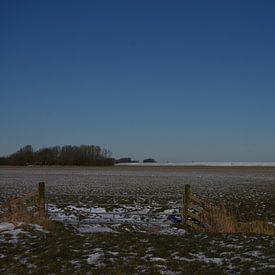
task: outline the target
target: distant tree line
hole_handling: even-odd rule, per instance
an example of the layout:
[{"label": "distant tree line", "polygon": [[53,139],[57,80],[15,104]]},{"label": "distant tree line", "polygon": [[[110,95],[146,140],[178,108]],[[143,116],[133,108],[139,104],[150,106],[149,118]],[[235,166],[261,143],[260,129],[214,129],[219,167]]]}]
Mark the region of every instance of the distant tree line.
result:
[{"label": "distant tree line", "polygon": [[116,163],[137,163],[140,161],[134,160],[133,160],[129,157],[124,157],[119,159],[118,160],[117,158]]},{"label": "distant tree line", "polygon": [[[117,158],[116,163],[137,163],[140,161],[136,160],[132,160],[130,157],[124,157],[119,159],[118,160]],[[155,159],[151,158],[146,158],[148,159],[144,159],[143,162],[144,163],[156,163],[157,161]]]},{"label": "distant tree line", "polygon": [[146,158],[148,159],[144,159],[143,162],[144,163],[156,163],[157,161],[155,159],[151,158]]},{"label": "distant tree line", "polygon": [[34,151],[32,145],[27,145],[16,152],[7,157],[0,157],[0,165],[76,165],[99,166],[103,166],[114,165],[115,159],[111,158],[111,153],[106,149],[93,145],[88,145],[74,146],[70,145],[50,147],[44,148]]}]

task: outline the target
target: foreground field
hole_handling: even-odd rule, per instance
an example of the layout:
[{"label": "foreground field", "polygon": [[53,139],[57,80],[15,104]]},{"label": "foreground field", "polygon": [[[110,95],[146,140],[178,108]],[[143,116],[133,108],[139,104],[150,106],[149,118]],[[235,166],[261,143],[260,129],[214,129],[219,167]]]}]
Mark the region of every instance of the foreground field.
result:
[{"label": "foreground field", "polygon": [[[0,273],[9,274],[25,274],[29,273],[56,274],[169,274],[236,274],[240,273],[275,274],[275,236],[235,234],[214,234],[196,233],[184,228],[172,225],[167,222],[159,226],[119,225],[64,225],[64,219],[62,224],[56,223],[42,227],[37,225],[0,223]],[[117,167],[104,169],[64,168],[0,168],[0,197],[2,201],[9,196],[34,190],[38,181],[46,181],[47,194],[52,206],[64,210],[71,217],[77,206],[77,200],[73,200],[63,208],[57,205],[61,197],[70,194],[76,197],[80,194],[84,194],[88,204],[89,196],[96,192],[100,195],[113,194],[162,194],[177,195],[183,192],[183,187],[186,182],[190,182],[193,192],[214,202],[222,201],[240,221],[266,220],[271,224],[275,224],[275,168],[229,168],[172,167],[137,168]]]},{"label": "foreground field", "polygon": [[274,252],[275,238],[266,236],[216,235],[197,234],[188,232],[179,236],[175,236],[132,232],[127,232],[126,228],[118,233],[106,233],[82,234],[72,228],[63,229],[59,228],[49,232],[35,228],[23,228],[25,233],[13,234],[1,234],[1,251],[0,260],[1,272],[8,274],[25,274],[29,273],[56,274],[84,274],[91,272],[90,274],[193,274],[234,274],[248,272],[257,274],[261,273],[274,274],[275,269]]}]

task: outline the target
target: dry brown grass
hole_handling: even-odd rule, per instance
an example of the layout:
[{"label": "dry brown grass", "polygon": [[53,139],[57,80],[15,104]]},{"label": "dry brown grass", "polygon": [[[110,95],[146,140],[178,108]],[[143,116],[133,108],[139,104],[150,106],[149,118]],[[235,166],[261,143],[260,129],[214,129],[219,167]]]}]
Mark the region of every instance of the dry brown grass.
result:
[{"label": "dry brown grass", "polygon": [[28,196],[22,196],[24,197],[6,201],[5,203],[1,205],[2,212],[0,216],[0,222],[8,222],[16,224],[19,223],[34,224],[38,224],[49,230],[54,229],[59,225],[55,222],[48,220],[46,216],[40,211],[37,199],[31,200],[31,202],[26,203],[25,198]]},{"label": "dry brown grass", "polygon": [[6,213],[0,217],[0,222],[9,222],[15,224],[21,223],[28,224],[37,224],[42,225],[44,229],[49,230],[53,230],[61,227],[60,223],[49,220],[46,216],[42,216],[38,214],[40,213],[38,212],[33,213],[26,210],[27,209],[18,208],[17,210],[12,212]]},{"label": "dry brown grass", "polygon": [[214,233],[235,233],[237,228],[237,223],[234,217],[228,213],[228,212],[223,204],[220,205],[220,207],[214,207],[213,205],[209,204],[207,208],[207,210],[202,213],[202,218],[203,230],[207,232]]},{"label": "dry brown grass", "polygon": [[247,223],[239,223],[238,226],[238,232],[252,233],[256,234],[273,235],[274,237],[275,233],[275,227],[271,225],[264,221],[258,220],[259,221],[254,221]]},{"label": "dry brown grass", "polygon": [[203,228],[202,226],[202,231],[212,233],[241,233],[254,234],[271,235],[275,235],[275,227],[269,224],[265,221],[254,221],[243,223],[238,222],[234,216],[227,211],[226,207],[222,203],[218,208],[208,203],[207,210],[202,213],[201,217]]}]

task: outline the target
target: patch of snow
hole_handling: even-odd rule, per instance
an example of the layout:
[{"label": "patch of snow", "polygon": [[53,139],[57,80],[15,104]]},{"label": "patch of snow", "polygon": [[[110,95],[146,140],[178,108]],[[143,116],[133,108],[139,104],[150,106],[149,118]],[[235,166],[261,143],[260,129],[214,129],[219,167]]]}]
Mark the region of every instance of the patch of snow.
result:
[{"label": "patch of snow", "polygon": [[106,209],[101,207],[79,207],[72,205],[66,206],[64,210],[74,210],[82,212],[85,212],[90,213],[88,212],[97,213],[105,213],[106,211]]},{"label": "patch of snow", "polygon": [[180,228],[172,227],[168,225],[169,226],[162,226],[160,227],[158,232],[157,233],[165,235],[172,235],[181,236],[185,234],[186,234],[186,230]]},{"label": "patch of snow", "polygon": [[222,265],[224,260],[223,258],[212,258],[208,257],[204,254],[200,252],[196,254],[194,253],[190,253],[190,255],[192,255],[197,260],[201,262],[208,263],[206,264],[211,264]]},{"label": "patch of snow", "polygon": [[20,228],[19,228],[6,232],[11,235],[12,238],[13,239],[8,242],[12,243],[17,243],[18,239],[17,240],[17,235],[21,233],[27,233]]},{"label": "patch of snow", "polygon": [[102,249],[95,249],[95,252],[89,255],[87,259],[87,263],[93,265],[99,266],[102,264],[99,261],[100,258],[103,254],[101,250]]},{"label": "patch of snow", "polygon": [[239,249],[243,248],[243,246],[234,244],[227,244],[222,247],[224,247],[232,249],[232,248],[235,249]]},{"label": "patch of snow", "polygon": [[166,260],[166,259],[158,257],[152,257],[151,256],[150,261],[157,262],[155,261],[160,261],[165,262]]},{"label": "patch of snow", "polygon": [[80,262],[77,260],[70,260],[72,261],[68,261],[73,264],[78,264]]},{"label": "patch of snow", "polygon": [[116,256],[120,253],[118,252],[117,252],[109,251],[110,254],[114,256]]},{"label": "patch of snow", "polygon": [[251,251],[243,253],[245,255],[254,257],[258,258],[265,259],[266,257],[262,255],[263,254],[259,251],[258,251],[254,250],[256,251]]},{"label": "patch of snow", "polygon": [[194,259],[192,259],[184,257],[175,256],[173,259],[181,261],[192,262],[196,260]]},{"label": "patch of snow", "polygon": [[92,225],[81,225],[78,229],[79,232],[82,233],[101,233],[105,232],[112,233],[118,233],[116,232],[110,228],[109,227],[98,224],[94,224]]},{"label": "patch of snow", "polygon": [[49,231],[44,229],[41,225],[35,224],[29,224],[29,226],[33,228],[37,231],[39,231],[45,233],[51,233]]},{"label": "patch of snow", "polygon": [[1,223],[0,224],[0,232],[13,230],[15,227],[15,225],[11,223],[3,222]]},{"label": "patch of snow", "polygon": [[9,243],[16,244],[18,240],[17,238],[18,234],[22,233],[26,233],[24,234],[28,233],[24,231],[20,228],[16,228],[16,226],[15,225],[11,223],[3,222],[4,223],[0,223],[0,233],[5,234],[9,234],[11,236],[11,240],[9,240]]},{"label": "patch of snow", "polygon": [[162,275],[179,275],[183,273],[180,272],[176,272],[168,270],[161,270],[158,272]]}]

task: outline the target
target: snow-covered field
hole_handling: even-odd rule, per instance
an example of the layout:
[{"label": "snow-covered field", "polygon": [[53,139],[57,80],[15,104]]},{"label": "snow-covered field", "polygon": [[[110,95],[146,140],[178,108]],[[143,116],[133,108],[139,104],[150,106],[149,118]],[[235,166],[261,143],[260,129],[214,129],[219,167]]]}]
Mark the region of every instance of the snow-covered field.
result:
[{"label": "snow-covered field", "polygon": [[275,167],[275,162],[231,162],[227,161],[213,162],[193,161],[191,162],[187,162],[175,163],[169,162],[161,163],[163,162],[149,163],[121,163],[115,165],[119,166],[199,166],[226,167]]},{"label": "snow-covered field", "polygon": [[[242,221],[264,219],[275,225],[275,172],[272,168],[251,170],[201,170],[146,169],[120,167],[110,168],[0,168],[0,202],[9,196],[22,194],[36,189],[39,181],[45,181],[49,207],[50,218],[63,222],[64,226],[58,225],[52,228],[46,228],[33,224],[0,222],[0,273],[7,274],[47,273],[56,274],[130,274],[188,274],[192,273],[203,274],[240,274],[245,272],[259,274],[275,274],[275,236],[246,235],[242,234],[212,235],[192,232],[174,225],[167,217],[172,213],[180,210],[178,206],[185,183],[190,183],[192,191],[199,196],[206,197],[213,201],[222,201],[237,213],[237,218]],[[137,214],[149,212],[156,214],[146,225],[133,222],[143,218]],[[113,218],[122,220],[122,224],[102,224],[95,222],[104,219],[111,221]],[[110,206],[107,195],[116,195],[117,205]],[[155,198],[150,197],[142,198],[143,194],[160,196]],[[161,223],[154,226],[152,220]],[[130,224],[123,224],[127,218]],[[76,224],[81,220],[80,226]]]}]

